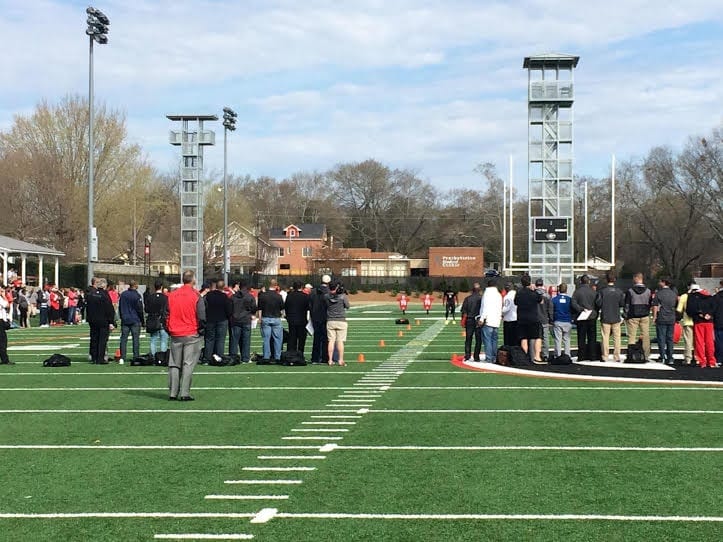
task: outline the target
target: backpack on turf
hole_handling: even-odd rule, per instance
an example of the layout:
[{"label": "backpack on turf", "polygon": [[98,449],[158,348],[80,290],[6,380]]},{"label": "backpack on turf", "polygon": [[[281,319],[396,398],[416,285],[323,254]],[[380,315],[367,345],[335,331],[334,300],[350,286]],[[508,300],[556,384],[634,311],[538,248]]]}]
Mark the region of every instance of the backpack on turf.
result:
[{"label": "backpack on turf", "polygon": [[646,359],[644,350],[642,345],[642,341],[640,338],[637,343],[628,345],[627,349],[627,353],[625,363],[646,363]]},{"label": "backpack on turf", "polygon": [[43,361],[43,366],[48,367],[65,367],[71,365],[71,361],[68,357],[61,354],[54,354],[49,358]]},{"label": "backpack on turf", "polygon": [[567,365],[572,364],[572,360],[570,356],[563,352],[558,356],[550,356],[549,361],[550,365]]}]

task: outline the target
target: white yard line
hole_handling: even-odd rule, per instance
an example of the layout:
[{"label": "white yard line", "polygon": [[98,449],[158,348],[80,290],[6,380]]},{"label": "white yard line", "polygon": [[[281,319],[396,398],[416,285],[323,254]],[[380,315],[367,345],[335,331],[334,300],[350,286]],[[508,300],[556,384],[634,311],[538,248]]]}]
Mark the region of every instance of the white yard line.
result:
[{"label": "white yard line", "polygon": [[[455,390],[464,391],[491,390],[513,390],[546,391],[555,390],[564,391],[568,390],[573,391],[581,390],[596,391],[697,391],[722,391],[723,383],[701,382],[701,387],[693,387],[689,386],[643,387],[561,386],[557,387],[553,386],[395,386],[391,389],[395,391]],[[215,387],[194,387],[193,390],[214,391],[266,391],[323,390],[346,391],[356,393],[377,393],[382,387],[389,387],[384,383],[355,383],[356,388],[340,387]],[[121,391],[167,391],[167,387],[54,387],[50,388],[26,387],[0,388],[0,392],[52,392]],[[684,383],[690,384],[690,380]],[[715,387],[709,385],[714,383]]]},{"label": "white yard line", "polygon": [[330,437],[328,436],[284,436],[281,440],[342,440],[344,437],[334,436]]},{"label": "white yard line", "polygon": [[358,514],[348,513],[280,513],[275,514],[275,518],[290,519],[335,519],[398,520],[517,520],[537,521],[541,520],[564,521],[587,521],[592,520],[630,522],[636,521],[649,522],[723,522],[723,516],[675,516],[653,515],[612,515],[590,514],[382,514],[362,513]]},{"label": "white yard line", "polygon": [[541,391],[555,390],[558,391],[575,391],[579,390],[596,391],[677,391],[683,390],[692,391],[723,391],[719,388],[713,387],[689,387],[665,386],[661,387],[645,386],[643,387],[607,386],[395,386],[393,391],[422,390],[516,390]]},{"label": "white yard line", "polygon": [[0,519],[76,519],[95,518],[102,519],[106,518],[131,519],[180,519],[213,518],[244,519],[253,518],[257,513],[214,513],[180,512],[78,512],[76,513],[0,513]]},{"label": "white yard line", "polygon": [[[353,409],[334,409],[311,409],[305,410],[283,409],[167,409],[0,409],[0,414],[31,414],[44,413],[65,414],[74,413],[113,414],[127,414],[148,413],[161,414],[172,413],[176,414],[180,413],[193,414],[253,414],[262,413],[283,414],[290,413],[299,414],[312,413],[357,412]],[[327,406],[339,407],[344,405],[333,404]],[[359,405],[347,405],[353,407],[355,407]]]},{"label": "white yard line", "polygon": [[332,425],[355,425],[357,422],[347,421],[305,421],[301,424],[304,425],[325,426]]},{"label": "white yard line", "polygon": [[723,414],[722,410],[642,410],[638,409],[632,410],[604,409],[373,409],[369,412],[380,414],[392,413],[399,414],[415,414],[419,413],[438,414],[454,413],[473,414],[509,413],[511,414],[522,413],[526,414],[533,413],[556,414]]},{"label": "white yard line", "polygon": [[412,445],[388,446],[368,446],[352,445],[348,446],[338,445],[335,450],[370,451],[560,451],[583,452],[593,451],[616,452],[680,452],[723,452],[723,447],[647,447],[625,446],[569,446],[521,445],[477,446],[416,446]]},{"label": "white yard line", "polygon": [[288,500],[290,496],[286,495],[229,495],[211,494],[204,497],[207,500]]},{"label": "white yard line", "polygon": [[259,455],[256,459],[263,460],[322,460],[326,459],[326,456],[318,455],[311,455],[307,456],[303,455],[288,455],[284,456],[276,455],[272,456],[266,455]]},{"label": "white yard line", "polygon": [[[356,445],[344,446],[335,444],[334,449],[350,451],[506,451],[613,451],[668,452],[723,452],[723,447],[668,447],[640,446],[566,446],[544,445],[504,445],[470,446],[378,445]],[[93,445],[19,444],[0,444],[0,449],[6,450],[21,449],[66,450],[313,450],[323,452],[327,451],[318,446],[270,445],[266,446],[262,445]],[[286,439],[301,440],[313,439],[324,440],[331,440],[342,439],[342,437],[320,435],[316,437],[282,437]],[[275,468],[260,468],[255,470],[275,470]],[[312,468],[300,468],[304,470],[315,470]],[[279,468],[283,470],[288,468]]]},{"label": "white yard line", "polygon": [[252,467],[243,467],[242,471],[263,472],[298,472],[315,471],[317,467]]},{"label": "white yard line", "polygon": [[295,485],[302,484],[303,480],[225,480],[223,484],[236,485]]},{"label": "white yard line", "polygon": [[309,418],[316,419],[358,419],[362,418],[362,416],[356,415],[313,415]]},{"label": "white yard line", "polygon": [[[168,387],[51,387],[17,387],[13,388],[0,388],[0,392],[27,392],[34,391],[38,392],[75,391],[83,392],[88,391],[158,391],[162,390],[167,391]],[[194,386],[193,390],[218,391],[248,391],[252,390],[263,391],[283,391],[306,390],[345,390],[349,388],[337,387],[249,387],[226,386],[216,386],[198,387]]]},{"label": "white yard line", "polygon": [[215,534],[193,533],[176,533],[178,534],[169,533],[167,534],[155,534],[153,539],[168,540],[251,540],[255,537],[250,534]]},{"label": "white yard line", "polygon": [[592,514],[405,514],[383,513],[289,513],[277,512],[271,513],[271,509],[265,509],[260,512],[250,513],[228,513],[144,512],[87,512],[65,513],[0,513],[0,519],[114,519],[187,519],[206,518],[229,519],[249,519],[258,518],[262,512],[273,517],[284,519],[328,519],[409,520],[467,521],[474,520],[567,521],[604,521],[627,522],[670,522],[715,523],[723,522],[723,516],[680,516],[658,515],[614,515]]},{"label": "white yard line", "polygon": [[333,433],[340,432],[347,432],[350,430],[346,428],[295,428],[290,430],[293,432],[320,432],[318,433],[329,432]]},{"label": "white yard line", "polygon": [[54,450],[318,450],[318,446],[268,445],[73,445],[65,444],[61,445],[53,444],[0,444],[0,449],[31,449]]}]

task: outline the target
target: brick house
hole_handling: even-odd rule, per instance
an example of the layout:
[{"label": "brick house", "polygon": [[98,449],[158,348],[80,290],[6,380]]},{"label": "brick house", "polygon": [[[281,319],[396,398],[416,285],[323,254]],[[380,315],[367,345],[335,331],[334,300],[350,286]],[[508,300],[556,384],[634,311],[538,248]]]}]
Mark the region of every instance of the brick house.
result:
[{"label": "brick house", "polygon": [[272,228],[269,232],[269,242],[278,251],[277,270],[277,275],[310,275],[313,271],[312,259],[315,253],[326,247],[328,239],[325,224],[290,224],[283,228]]}]

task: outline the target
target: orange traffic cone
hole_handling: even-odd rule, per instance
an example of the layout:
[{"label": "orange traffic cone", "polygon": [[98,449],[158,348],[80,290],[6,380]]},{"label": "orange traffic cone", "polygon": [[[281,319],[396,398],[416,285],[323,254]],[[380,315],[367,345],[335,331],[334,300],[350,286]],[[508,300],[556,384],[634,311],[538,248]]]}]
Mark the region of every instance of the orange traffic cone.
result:
[{"label": "orange traffic cone", "polygon": [[357,361],[362,363],[365,362],[365,355],[363,353],[359,353],[358,356]]},{"label": "orange traffic cone", "polygon": [[379,347],[385,347],[385,342],[382,338],[379,342]]},{"label": "orange traffic cone", "polygon": [[402,337],[404,336],[403,331],[399,330],[398,333],[398,337]]},{"label": "orange traffic cone", "polygon": [[421,320],[417,319],[416,318],[415,323],[417,326],[421,325]]},{"label": "orange traffic cone", "polygon": [[461,337],[466,337],[466,333],[463,329],[463,331],[461,331]]},{"label": "orange traffic cone", "polygon": [[407,331],[411,331],[412,329],[412,327],[409,323],[406,327]]},{"label": "orange traffic cone", "polygon": [[120,360],[121,358],[121,351],[119,347],[115,352],[115,356],[114,356],[116,361]]}]

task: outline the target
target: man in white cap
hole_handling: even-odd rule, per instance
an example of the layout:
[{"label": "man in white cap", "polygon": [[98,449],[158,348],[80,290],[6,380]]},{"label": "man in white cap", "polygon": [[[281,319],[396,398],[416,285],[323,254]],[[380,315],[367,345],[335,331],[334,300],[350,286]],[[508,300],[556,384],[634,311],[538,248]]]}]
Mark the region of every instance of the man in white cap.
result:
[{"label": "man in white cap", "polygon": [[325,297],[329,292],[329,284],[332,278],[326,274],[322,276],[321,283],[316,289],[312,290],[310,295],[311,319],[314,332],[311,359],[311,363],[322,363],[327,364],[329,360],[328,356],[327,321],[327,307],[325,301]]}]

